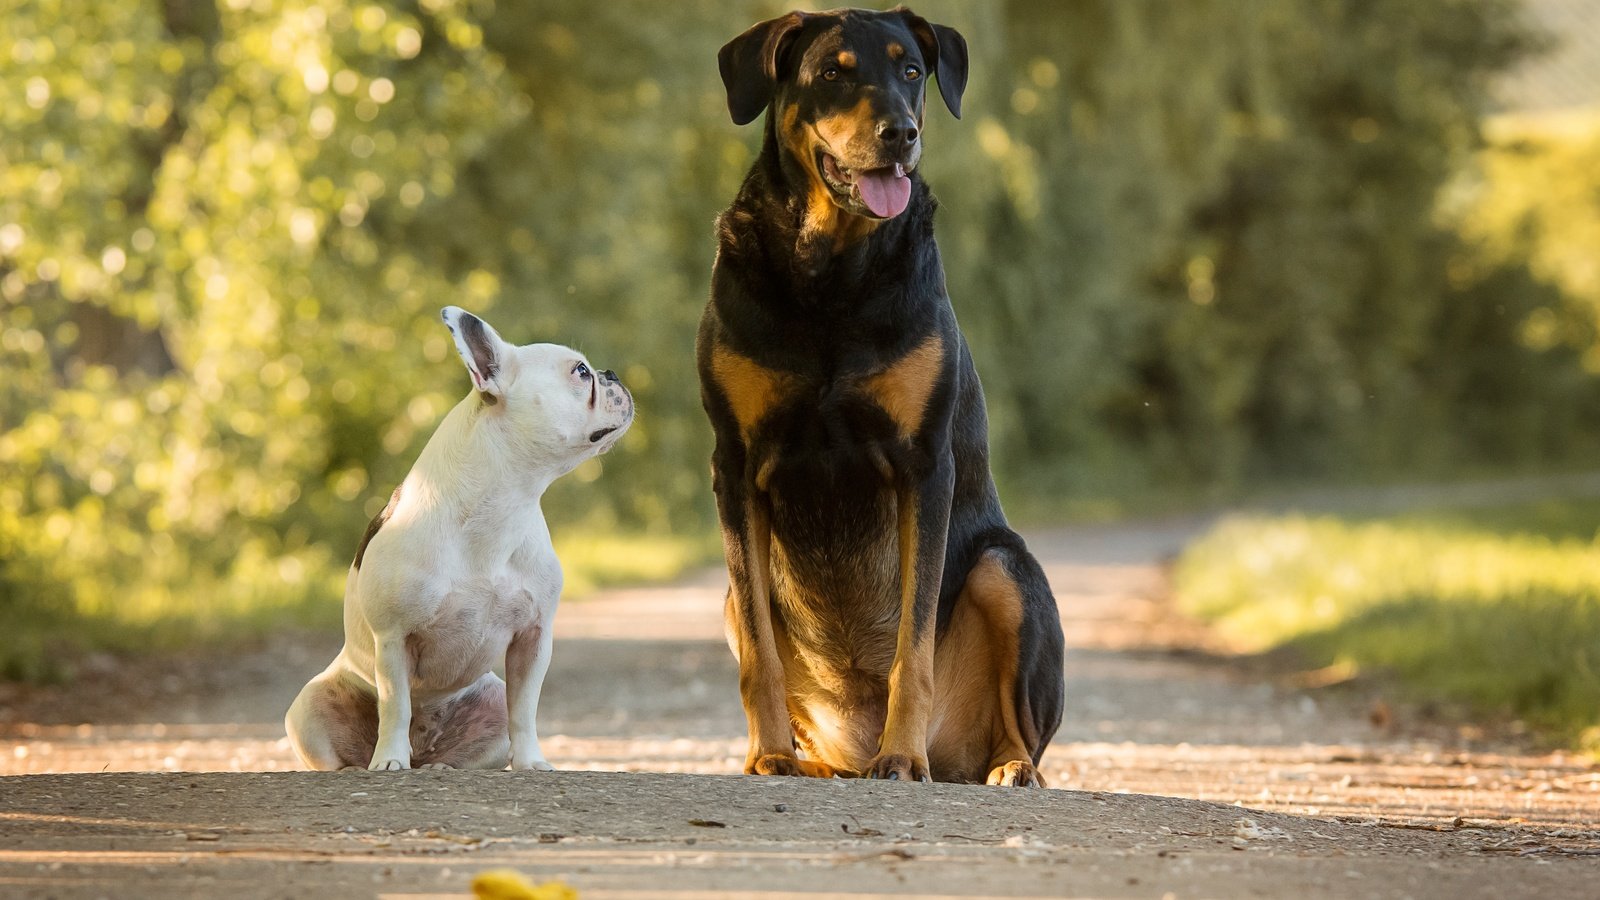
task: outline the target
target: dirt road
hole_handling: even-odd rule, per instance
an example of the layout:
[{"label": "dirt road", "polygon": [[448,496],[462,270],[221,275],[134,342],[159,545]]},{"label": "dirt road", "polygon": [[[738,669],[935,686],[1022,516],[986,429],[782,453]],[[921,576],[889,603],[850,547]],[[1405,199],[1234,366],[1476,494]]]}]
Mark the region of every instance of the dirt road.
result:
[{"label": "dirt road", "polygon": [[0,775],[0,803],[0,894],[31,896],[462,896],[473,873],[498,864],[569,881],[589,897],[1165,896],[1592,896],[1600,875],[1600,770],[1581,758],[1530,752],[1511,736],[1439,724],[1361,684],[1318,688],[1230,659],[1203,629],[1176,616],[1165,602],[1161,564],[1199,524],[1191,520],[1116,528],[1066,529],[1029,535],[1058,593],[1069,644],[1067,717],[1042,766],[1057,791],[1005,793],[991,788],[711,777],[736,773],[744,745],[734,666],[721,638],[719,574],[671,587],[616,591],[564,607],[540,725],[548,755],[563,773],[296,773],[279,721],[294,691],[338,649],[335,639],[286,636],[246,654],[133,665],[105,661],[72,688],[0,692]]}]

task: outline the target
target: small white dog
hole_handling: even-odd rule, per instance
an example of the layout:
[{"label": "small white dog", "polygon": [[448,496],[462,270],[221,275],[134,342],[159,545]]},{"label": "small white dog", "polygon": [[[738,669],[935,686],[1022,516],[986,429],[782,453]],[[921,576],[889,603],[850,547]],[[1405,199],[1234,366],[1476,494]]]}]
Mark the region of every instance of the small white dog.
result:
[{"label": "small white dog", "polygon": [[[593,371],[580,353],[554,344],[509,345],[482,320],[453,305],[441,311],[475,388],[447,415],[384,510],[369,525],[347,577],[344,605],[345,646],[329,667],[304,687],[286,714],[287,733],[301,761],[310,768],[393,770],[421,767],[551,769],[539,745],[535,720],[542,685],[551,658],[553,621],[563,577],[539,503],[545,488],[583,461],[608,450],[630,426],[634,413],[632,397],[611,371]],[[504,658],[505,681],[491,670]]]}]

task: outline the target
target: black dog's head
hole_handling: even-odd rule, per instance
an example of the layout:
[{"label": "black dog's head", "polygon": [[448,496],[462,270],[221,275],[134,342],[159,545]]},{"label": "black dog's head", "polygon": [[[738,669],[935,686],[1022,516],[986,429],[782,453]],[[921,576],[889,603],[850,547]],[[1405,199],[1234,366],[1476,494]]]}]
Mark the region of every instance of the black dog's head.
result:
[{"label": "black dog's head", "polygon": [[776,141],[810,179],[810,194],[847,212],[877,220],[895,217],[906,208],[911,190],[909,175],[921,160],[921,134],[928,78],[935,77],[945,104],[959,118],[969,59],[965,41],[956,30],[926,21],[903,7],[888,11],[838,10],[821,13],[793,13],[755,25],[720,49],[719,62],[733,121],[744,125],[771,108]]}]

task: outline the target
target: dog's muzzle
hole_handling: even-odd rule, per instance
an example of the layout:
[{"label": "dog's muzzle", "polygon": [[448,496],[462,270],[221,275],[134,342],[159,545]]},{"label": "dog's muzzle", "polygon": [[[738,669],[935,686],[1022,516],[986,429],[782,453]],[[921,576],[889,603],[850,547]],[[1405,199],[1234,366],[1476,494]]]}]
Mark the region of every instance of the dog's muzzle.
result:
[{"label": "dog's muzzle", "polygon": [[606,370],[598,373],[598,388],[603,398],[602,409],[606,412],[614,412],[622,414],[622,420],[618,425],[597,429],[590,434],[589,439],[591,443],[597,443],[630,423],[633,415],[631,394],[622,383],[614,371]]}]

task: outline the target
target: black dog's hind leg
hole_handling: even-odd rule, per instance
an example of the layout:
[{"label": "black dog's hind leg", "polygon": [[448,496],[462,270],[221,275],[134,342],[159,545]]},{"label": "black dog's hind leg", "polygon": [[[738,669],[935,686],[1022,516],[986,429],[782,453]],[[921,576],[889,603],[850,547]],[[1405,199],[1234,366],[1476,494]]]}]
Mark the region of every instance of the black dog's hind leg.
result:
[{"label": "black dog's hind leg", "polygon": [[942,717],[932,739],[932,764],[938,780],[977,781],[1009,786],[1045,786],[1037,764],[1061,720],[1064,696],[1063,639],[1057,609],[1042,569],[1013,534],[1010,539],[984,550],[969,573],[938,648],[938,707]]}]

